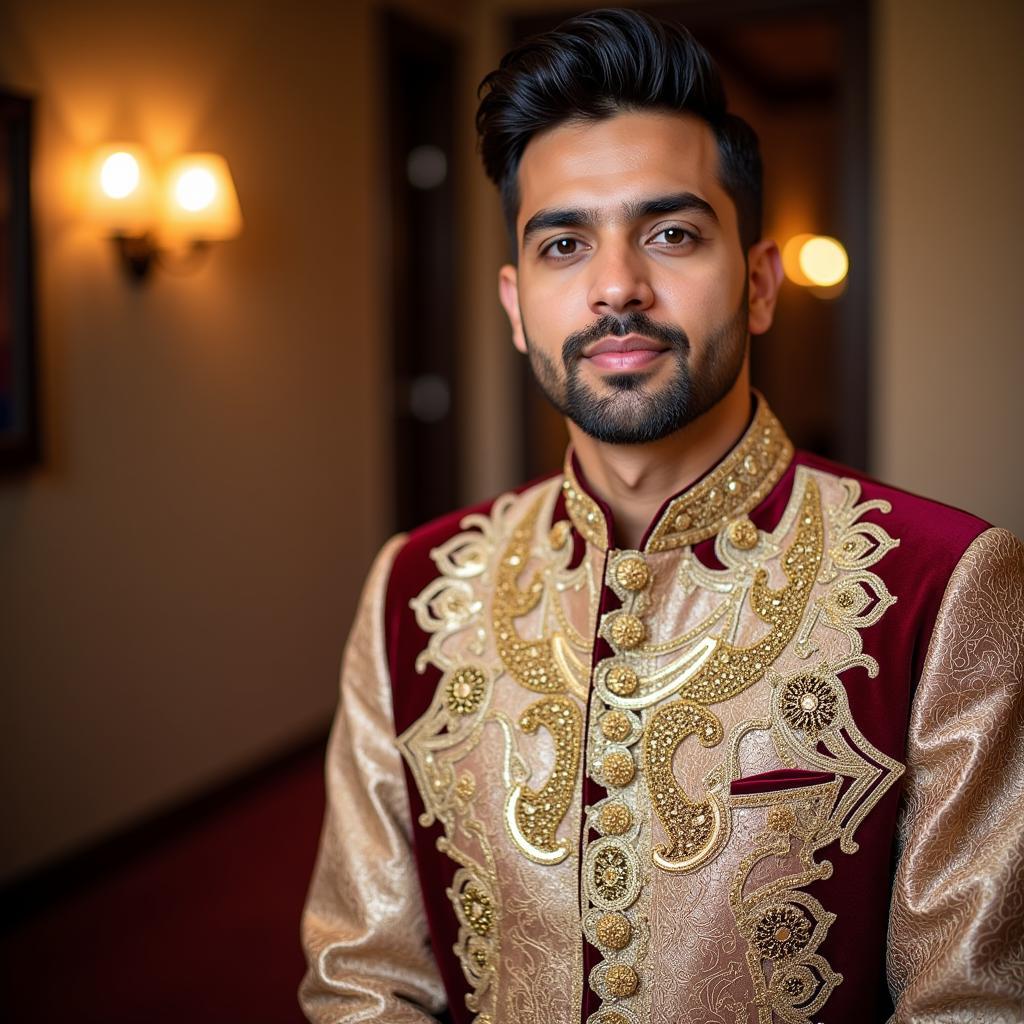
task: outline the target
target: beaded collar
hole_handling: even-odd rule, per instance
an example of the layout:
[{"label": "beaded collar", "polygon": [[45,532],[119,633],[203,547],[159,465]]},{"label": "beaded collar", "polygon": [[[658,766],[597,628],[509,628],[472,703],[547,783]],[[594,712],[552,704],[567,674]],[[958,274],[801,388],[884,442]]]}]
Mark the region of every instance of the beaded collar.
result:
[{"label": "beaded collar", "polygon": [[[681,492],[664,505],[653,528],[648,533],[644,552],[659,552],[693,545],[714,536],[729,524],[742,518],[762,502],[787,469],[793,457],[793,445],[762,396],[756,395],[756,411],[750,425],[732,450],[707,474],[691,487]],[[607,547],[609,535],[608,523],[601,505],[591,497],[576,478],[571,447],[566,454],[563,486],[568,514],[573,524],[589,543],[603,551]]]}]

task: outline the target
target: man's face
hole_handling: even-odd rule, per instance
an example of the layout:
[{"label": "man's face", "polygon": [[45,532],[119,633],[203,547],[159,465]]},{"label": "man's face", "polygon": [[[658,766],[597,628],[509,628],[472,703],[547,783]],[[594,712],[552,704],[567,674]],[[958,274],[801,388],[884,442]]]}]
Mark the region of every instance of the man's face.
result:
[{"label": "man's face", "polygon": [[534,137],[523,152],[518,179],[521,202],[517,223],[519,265],[501,271],[501,297],[513,326],[515,345],[529,356],[536,377],[550,400],[585,433],[607,443],[638,444],[663,438],[706,412],[734,387],[745,368],[749,331],[767,329],[748,309],[748,268],[739,239],[735,206],[718,179],[718,147],[709,126],[687,114],[623,113],[602,121],[562,125]]}]

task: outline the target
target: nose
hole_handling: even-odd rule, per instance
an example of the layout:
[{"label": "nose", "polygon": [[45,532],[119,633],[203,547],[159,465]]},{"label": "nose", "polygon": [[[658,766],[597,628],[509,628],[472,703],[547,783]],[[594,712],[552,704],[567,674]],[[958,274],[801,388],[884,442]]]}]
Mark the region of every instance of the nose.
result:
[{"label": "nose", "polygon": [[603,245],[590,261],[592,276],[588,296],[589,307],[598,315],[617,314],[648,309],[654,303],[654,292],[649,279],[647,263],[642,254],[625,241],[621,244],[615,243]]}]

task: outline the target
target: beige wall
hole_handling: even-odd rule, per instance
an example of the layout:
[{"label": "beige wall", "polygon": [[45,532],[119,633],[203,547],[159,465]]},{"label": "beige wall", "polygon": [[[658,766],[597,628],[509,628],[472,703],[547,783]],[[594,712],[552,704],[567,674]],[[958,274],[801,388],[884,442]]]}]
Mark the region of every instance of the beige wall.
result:
[{"label": "beige wall", "polygon": [[1017,0],[888,0],[877,7],[877,112],[878,184],[874,411],[876,472],[902,486],[969,509],[1024,536],[1024,488],[1019,447],[1024,434],[1024,319],[1020,297],[1021,239],[1024,234],[1024,68],[1019,49],[1024,33],[1024,6]]},{"label": "beige wall", "polygon": [[[322,725],[334,704],[336,667],[361,577],[387,528],[386,398],[375,253],[379,176],[375,165],[371,10],[368,3],[306,4],[300,16],[280,16],[286,5],[182,1],[172,5],[28,0],[11,5],[0,32],[0,81],[39,96],[35,174],[45,465],[22,478],[0,480],[0,668],[4,741],[0,746],[0,801],[4,814],[0,877],[37,864],[262,758]],[[247,218],[244,237],[218,247],[193,277],[158,276],[139,290],[126,284],[107,244],[80,223],[69,188],[79,159],[93,144],[113,138],[141,139],[161,154],[207,148],[227,155]]]}]

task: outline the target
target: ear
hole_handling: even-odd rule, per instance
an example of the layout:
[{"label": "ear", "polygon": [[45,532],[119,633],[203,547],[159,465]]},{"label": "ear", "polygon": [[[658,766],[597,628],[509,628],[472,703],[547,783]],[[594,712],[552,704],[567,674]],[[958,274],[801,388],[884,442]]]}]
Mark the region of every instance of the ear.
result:
[{"label": "ear", "polygon": [[501,267],[499,274],[499,297],[502,305],[507,315],[512,329],[513,343],[517,350],[524,354],[528,351],[523,330],[518,297],[518,285],[517,270],[515,266],[508,264]]},{"label": "ear", "polygon": [[779,289],[783,278],[781,257],[776,243],[770,239],[763,239],[749,249],[747,258],[748,278],[748,304],[749,308],[748,325],[750,333],[756,335],[765,333],[771,326]]}]

